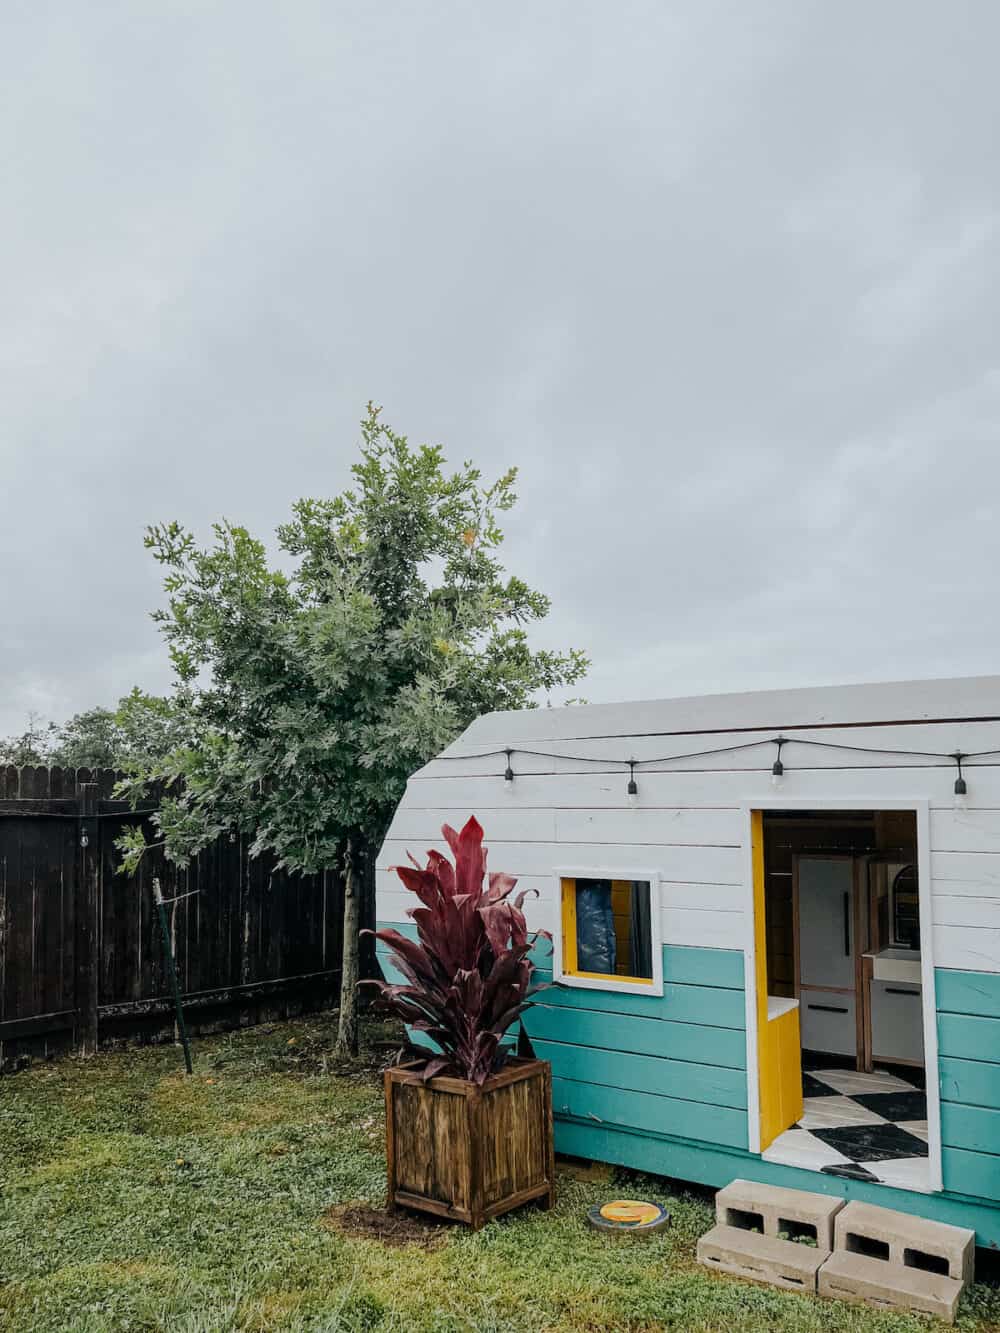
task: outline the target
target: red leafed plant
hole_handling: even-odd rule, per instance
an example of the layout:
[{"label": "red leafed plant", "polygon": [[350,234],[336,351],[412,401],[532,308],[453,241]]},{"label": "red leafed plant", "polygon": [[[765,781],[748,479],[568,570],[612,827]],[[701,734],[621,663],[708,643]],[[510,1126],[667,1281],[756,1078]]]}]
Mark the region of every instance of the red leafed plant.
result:
[{"label": "red leafed plant", "polygon": [[521,906],[529,890],[510,898],[517,879],[502,873],[486,873],[487,850],[483,845],[483,829],[473,816],[459,833],[446,824],[441,830],[455,858],[454,865],[438,851],[428,851],[427,867],[422,870],[412,857],[414,867],[393,867],[407,888],[416,894],[422,905],[407,911],[417,926],[418,941],[409,940],[394,928],[374,932],[392,950],[391,961],[406,979],[406,984],[393,984],[380,980],[363,983],[379,988],[381,1007],[432,1039],[441,1052],[430,1056],[422,1073],[425,1080],[445,1072],[481,1084],[504,1065],[507,1054],[499,1042],[544,985],[530,987],[534,966],[528,955],[538,937],[551,938],[545,930],[529,934]]}]

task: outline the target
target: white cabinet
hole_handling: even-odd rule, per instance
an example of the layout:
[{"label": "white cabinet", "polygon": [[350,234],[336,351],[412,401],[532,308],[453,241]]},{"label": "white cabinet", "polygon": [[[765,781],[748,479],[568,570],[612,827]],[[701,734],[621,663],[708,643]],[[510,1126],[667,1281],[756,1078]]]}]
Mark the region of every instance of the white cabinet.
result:
[{"label": "white cabinet", "polygon": [[802,1049],[807,1050],[854,1056],[857,1050],[856,1001],[855,994],[810,989],[803,985],[800,992],[800,1020]]},{"label": "white cabinet", "polygon": [[873,979],[870,983],[871,1046],[873,1059],[885,1061],[923,1062],[922,990],[919,985]]}]

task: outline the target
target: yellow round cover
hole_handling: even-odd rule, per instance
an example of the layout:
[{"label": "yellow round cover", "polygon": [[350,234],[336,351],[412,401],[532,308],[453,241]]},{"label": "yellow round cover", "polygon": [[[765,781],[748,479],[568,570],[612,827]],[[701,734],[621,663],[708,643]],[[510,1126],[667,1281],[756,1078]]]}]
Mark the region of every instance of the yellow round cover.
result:
[{"label": "yellow round cover", "polygon": [[607,1220],[613,1222],[637,1225],[651,1222],[660,1216],[661,1210],[655,1205],[647,1202],[628,1200],[615,1200],[600,1208],[600,1215]]}]

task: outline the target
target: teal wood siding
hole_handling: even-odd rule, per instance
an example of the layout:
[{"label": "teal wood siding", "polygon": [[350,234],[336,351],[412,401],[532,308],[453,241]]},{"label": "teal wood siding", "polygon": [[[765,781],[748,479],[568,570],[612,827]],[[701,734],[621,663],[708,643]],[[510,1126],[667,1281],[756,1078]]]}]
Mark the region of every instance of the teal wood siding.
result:
[{"label": "teal wood siding", "polygon": [[[664,946],[664,995],[660,997],[559,986],[541,991],[524,1021],[538,1056],[552,1062],[557,1151],[608,1162],[656,1174],[720,1187],[738,1176],[875,1203],[977,1230],[978,1245],[1000,1246],[1000,975],[940,969],[936,972],[940,1061],[943,1193],[917,1193],[776,1164],[748,1152],[746,1056],[744,1021],[743,956],[738,950]],[[546,945],[537,955],[539,983],[551,980]],[[381,942],[377,953],[387,979],[399,981]],[[409,923],[385,923],[414,938],[416,929]]]},{"label": "teal wood siding", "polygon": [[[577,1123],[606,1125],[627,1132],[676,1138],[746,1149],[748,1142],[745,1013],[742,952],[666,945],[663,949],[664,995],[656,996],[555,985],[541,992],[523,1021],[537,1053],[552,1063],[556,1145],[560,1148],[564,1124]],[[539,982],[551,982],[551,971],[539,967]]]},{"label": "teal wood siding", "polygon": [[939,1068],[941,1099],[942,1171],[944,1190],[1000,1202],[1000,974],[937,969],[935,974],[938,1016]]},{"label": "teal wood siding", "polygon": [[[523,1022],[538,1056],[551,1061],[557,1148],[563,1121],[609,1124],[627,1131],[657,1134],[740,1148],[748,1145],[745,1013],[742,954],[736,951],[664,946],[664,995],[655,996],[548,985],[525,1015]],[[537,955],[537,983],[551,983],[547,945]],[[388,960],[386,947],[380,941],[376,950],[387,980],[403,980]],[[394,927],[409,937],[416,936],[412,922]]]},{"label": "teal wood siding", "polygon": [[1000,1249],[1000,1209],[979,1197],[962,1198],[950,1193],[926,1194],[824,1175],[820,1172],[768,1162],[757,1155],[731,1148],[622,1131],[613,1126],[564,1122],[557,1143],[562,1153],[621,1165],[653,1174],[720,1187],[738,1177],[865,1202],[976,1230],[976,1244]]}]

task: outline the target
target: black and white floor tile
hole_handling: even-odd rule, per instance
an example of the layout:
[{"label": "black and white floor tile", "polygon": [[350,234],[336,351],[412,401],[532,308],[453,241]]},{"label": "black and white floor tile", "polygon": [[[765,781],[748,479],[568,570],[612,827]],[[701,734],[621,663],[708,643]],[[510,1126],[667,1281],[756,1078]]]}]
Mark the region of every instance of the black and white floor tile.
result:
[{"label": "black and white floor tile", "polygon": [[799,1122],[779,1136],[762,1154],[765,1160],[817,1170],[839,1176],[916,1190],[929,1191],[927,1114],[925,1092],[913,1082],[886,1072],[862,1073],[847,1069],[812,1068],[803,1073],[804,1113]]}]

